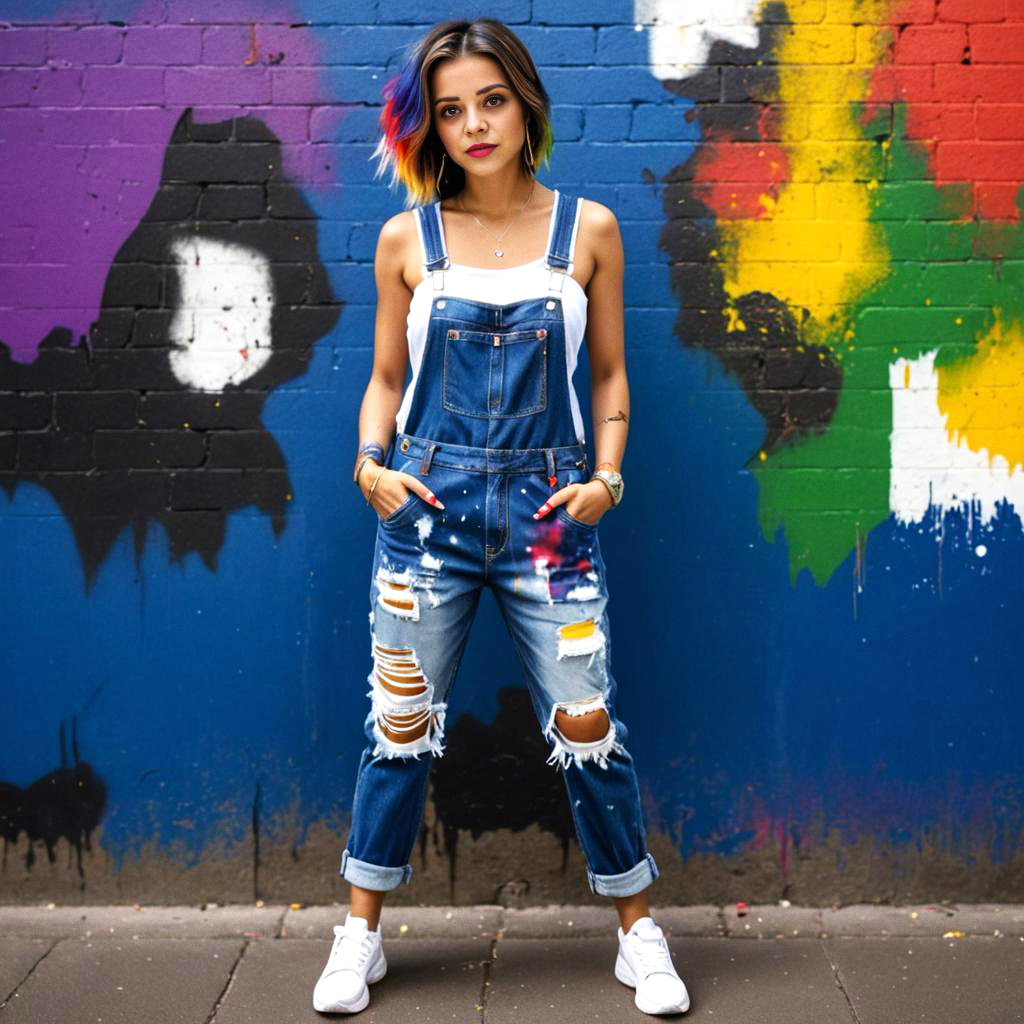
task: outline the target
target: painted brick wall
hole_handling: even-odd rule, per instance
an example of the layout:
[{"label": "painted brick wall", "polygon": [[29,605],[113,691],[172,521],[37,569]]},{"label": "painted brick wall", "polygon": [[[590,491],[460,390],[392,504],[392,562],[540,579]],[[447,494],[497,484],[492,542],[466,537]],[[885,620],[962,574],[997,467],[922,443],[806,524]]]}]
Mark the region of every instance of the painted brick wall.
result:
[{"label": "painted brick wall", "polygon": [[[0,650],[0,828],[8,847],[2,899],[335,899],[343,894],[337,875],[365,713],[373,517],[349,481],[358,406],[372,361],[374,248],[380,224],[403,203],[371,174],[381,91],[404,48],[436,18],[483,12],[507,21],[531,49],[552,99],[555,151],[543,183],[604,203],[616,213],[626,250],[627,347],[632,407],[625,504],[602,520],[619,709],[639,771],[660,903],[729,900],[1021,899],[1022,776],[1017,656],[1024,465],[1024,235],[1024,3],[1018,0],[793,0],[787,3],[505,1],[481,10],[405,3],[194,0],[55,2],[0,6]],[[449,707],[449,753],[435,762],[414,884],[394,900],[516,903],[590,899],[568,809],[494,601],[483,602]],[[590,434],[586,358],[575,379]]]}]

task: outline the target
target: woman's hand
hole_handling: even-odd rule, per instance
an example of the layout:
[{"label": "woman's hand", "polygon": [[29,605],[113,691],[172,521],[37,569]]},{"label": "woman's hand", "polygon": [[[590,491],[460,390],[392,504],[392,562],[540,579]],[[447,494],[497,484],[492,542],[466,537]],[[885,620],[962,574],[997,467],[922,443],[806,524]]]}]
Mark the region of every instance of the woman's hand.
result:
[{"label": "woman's hand", "polygon": [[613,503],[609,490],[601,480],[597,479],[582,483],[570,484],[554,492],[534,515],[535,520],[543,518],[556,506],[566,503],[566,512],[572,517],[590,525],[596,525],[604,513]]},{"label": "woman's hand", "polygon": [[[368,460],[360,475],[360,487],[364,496],[375,510],[380,520],[387,518],[408,499],[409,491],[413,491],[424,500],[441,509],[445,507],[431,490],[421,481],[411,474],[380,467],[374,460]],[[373,486],[379,474],[379,482]],[[372,486],[373,493],[367,498]]]}]

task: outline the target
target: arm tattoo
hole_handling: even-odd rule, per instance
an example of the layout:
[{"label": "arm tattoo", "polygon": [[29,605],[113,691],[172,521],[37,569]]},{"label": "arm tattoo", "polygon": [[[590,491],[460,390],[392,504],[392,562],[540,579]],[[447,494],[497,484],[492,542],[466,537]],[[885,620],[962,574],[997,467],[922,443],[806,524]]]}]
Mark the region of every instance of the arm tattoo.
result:
[{"label": "arm tattoo", "polygon": [[617,415],[615,415],[603,418],[600,422],[605,422],[617,420],[621,420],[628,423],[628,416],[620,409]]}]

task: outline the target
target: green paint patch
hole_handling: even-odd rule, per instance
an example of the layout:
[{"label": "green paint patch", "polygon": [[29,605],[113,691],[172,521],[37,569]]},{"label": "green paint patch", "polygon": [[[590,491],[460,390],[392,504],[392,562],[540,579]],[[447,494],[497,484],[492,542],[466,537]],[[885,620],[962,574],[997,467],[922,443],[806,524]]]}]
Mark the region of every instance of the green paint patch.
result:
[{"label": "green paint patch", "polygon": [[[869,220],[878,226],[891,259],[888,275],[850,309],[845,326],[833,328],[822,342],[834,351],[843,371],[843,384],[829,429],[776,450],[763,459],[756,454],[747,465],[759,483],[759,521],[764,538],[774,543],[781,528],[789,547],[790,583],[806,568],[816,585],[825,585],[873,528],[889,519],[890,447],[893,414],[888,369],[897,358],[913,359],[937,349],[936,366],[948,365],[973,355],[978,339],[991,329],[997,307],[1012,317],[1024,317],[1024,232],[1020,224],[979,222],[970,218],[972,192],[967,184],[936,187],[930,179],[924,150],[905,136],[906,105],[896,104],[891,139],[878,131],[889,122],[886,109],[862,127],[866,138],[873,138],[880,154],[865,172],[865,186],[878,173],[878,185],[867,190],[872,202]],[[1017,203],[1023,214],[1024,189]]]}]

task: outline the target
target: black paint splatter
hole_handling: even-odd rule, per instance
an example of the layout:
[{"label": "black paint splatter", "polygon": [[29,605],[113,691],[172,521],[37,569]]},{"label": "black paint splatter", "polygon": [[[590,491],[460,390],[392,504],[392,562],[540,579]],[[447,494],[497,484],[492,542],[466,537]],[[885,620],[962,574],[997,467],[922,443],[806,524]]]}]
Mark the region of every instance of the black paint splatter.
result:
[{"label": "black paint splatter", "polygon": [[[195,124],[188,108],[177,122],[166,150],[160,184],[148,211],[114,257],[105,283],[100,315],[86,337],[75,340],[67,328],[55,327],[44,340],[33,363],[17,363],[0,341],[0,485],[12,496],[18,483],[35,482],[51,494],[72,528],[88,588],[123,528],[132,527],[137,568],[151,520],[162,523],[169,535],[172,562],[194,551],[214,570],[229,510],[251,505],[270,515],[275,534],[282,533],[292,490],[283,453],[260,419],[268,392],[307,372],[313,343],[333,328],[341,314],[318,254],[316,218],[299,190],[283,176],[280,142],[259,118],[234,118],[212,124]],[[184,237],[248,246],[266,256],[272,277],[271,354],[261,368],[241,383],[217,392],[194,391],[177,379],[171,370],[169,329],[178,304],[179,275],[171,244]]]},{"label": "black paint splatter", "polygon": [[446,732],[445,756],[434,760],[431,777],[435,808],[443,827],[444,849],[449,861],[449,881],[453,899],[459,830],[468,830],[475,840],[485,831],[501,828],[519,831],[534,823],[555,835],[562,843],[562,871],[566,870],[570,840],[576,836],[563,775],[545,762],[550,752],[527,689],[520,687],[502,687],[498,693],[499,712],[490,726],[466,712]]},{"label": "black paint splatter", "polygon": [[74,848],[81,887],[85,889],[82,850],[91,850],[91,834],[102,818],[107,799],[107,786],[88,762],[81,759],[77,741],[77,718],[72,718],[72,743],[73,764],[69,766],[64,722],[59,723],[60,767],[36,780],[24,789],[12,783],[0,781],[0,834],[4,841],[3,867],[6,871],[8,845],[17,843],[19,835],[24,832],[30,842],[26,858],[26,868],[31,869],[35,862],[35,845],[39,840],[45,844],[50,864],[55,862],[57,841],[63,838]]},{"label": "black paint splatter", "polygon": [[[726,332],[723,311],[729,304],[718,263],[709,255],[718,243],[715,215],[696,195],[692,175],[700,152],[697,146],[689,161],[666,174],[663,202],[667,220],[658,245],[668,254],[673,289],[681,299],[675,330],[683,345],[713,351],[727,372],[737,378],[752,405],[765,417],[765,436],[762,447],[767,453],[827,428],[836,409],[843,378],[842,369],[828,349],[800,342],[799,325],[792,310],[773,295],[755,291],[733,302],[743,326]],[[751,49],[718,39],[711,46],[705,67],[691,77],[663,83],[668,91],[691,99],[704,137],[756,142],[763,105],[777,98],[778,77],[773,55],[778,27],[789,21],[784,4],[773,3],[763,8],[758,47]],[[809,310],[800,310],[799,317],[809,316]]]}]

